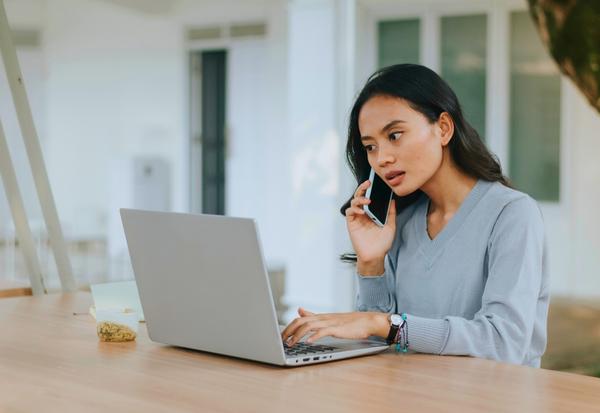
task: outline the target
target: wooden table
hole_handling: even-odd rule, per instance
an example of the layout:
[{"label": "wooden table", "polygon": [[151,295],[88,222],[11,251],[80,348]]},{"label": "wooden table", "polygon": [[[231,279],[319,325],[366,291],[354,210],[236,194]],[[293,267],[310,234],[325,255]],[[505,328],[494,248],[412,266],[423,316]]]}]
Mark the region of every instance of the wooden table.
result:
[{"label": "wooden table", "polygon": [[92,301],[89,292],[31,297],[0,299],[0,412],[102,412],[111,411],[134,412],[192,412],[206,411],[229,412],[402,412],[406,411],[515,412],[569,412],[600,411],[600,379],[572,374],[512,365],[474,358],[389,353],[305,367],[283,368],[150,343],[143,324],[136,343],[104,343],[97,340],[93,317],[72,313],[86,312]]},{"label": "wooden table", "polygon": [[21,296],[32,296],[32,290],[28,283],[29,282],[0,280],[0,298],[16,297]]}]

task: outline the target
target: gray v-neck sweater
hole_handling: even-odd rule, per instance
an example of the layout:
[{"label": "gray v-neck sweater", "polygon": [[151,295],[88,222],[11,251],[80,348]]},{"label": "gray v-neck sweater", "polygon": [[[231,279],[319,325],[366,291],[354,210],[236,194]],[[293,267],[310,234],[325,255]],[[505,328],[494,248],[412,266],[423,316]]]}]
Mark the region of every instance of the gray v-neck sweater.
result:
[{"label": "gray v-neck sweater", "polygon": [[451,219],[432,241],[427,232],[427,213],[429,198],[424,194],[413,204],[397,215],[397,234],[385,260],[385,273],[380,276],[364,276],[359,274],[357,305],[359,311],[376,311],[394,313],[407,313],[409,349],[419,352],[447,355],[467,355],[538,367],[545,349],[549,288],[543,219],[536,202],[528,195],[496,183],[479,180]]}]

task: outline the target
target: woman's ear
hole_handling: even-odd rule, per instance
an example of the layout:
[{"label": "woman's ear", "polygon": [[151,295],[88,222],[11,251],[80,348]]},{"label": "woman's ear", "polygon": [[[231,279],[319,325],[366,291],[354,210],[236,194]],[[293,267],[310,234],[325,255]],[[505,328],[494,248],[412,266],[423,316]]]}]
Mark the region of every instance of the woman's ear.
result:
[{"label": "woman's ear", "polygon": [[453,136],[454,132],[454,123],[451,117],[447,112],[443,112],[440,116],[438,120],[438,127],[440,128],[441,136],[440,134],[441,142],[442,146],[447,146]]}]

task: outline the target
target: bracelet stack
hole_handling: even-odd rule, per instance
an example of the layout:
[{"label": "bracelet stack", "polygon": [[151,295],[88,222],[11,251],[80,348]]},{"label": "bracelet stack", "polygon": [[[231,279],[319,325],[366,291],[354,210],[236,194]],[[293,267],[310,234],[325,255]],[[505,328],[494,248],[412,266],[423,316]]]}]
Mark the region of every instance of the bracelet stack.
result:
[{"label": "bracelet stack", "polygon": [[408,351],[408,344],[409,346],[408,337],[408,330],[407,317],[406,313],[402,313],[401,316],[403,321],[398,330],[395,337],[394,342],[396,344],[395,349],[397,353],[401,351],[405,353]]}]

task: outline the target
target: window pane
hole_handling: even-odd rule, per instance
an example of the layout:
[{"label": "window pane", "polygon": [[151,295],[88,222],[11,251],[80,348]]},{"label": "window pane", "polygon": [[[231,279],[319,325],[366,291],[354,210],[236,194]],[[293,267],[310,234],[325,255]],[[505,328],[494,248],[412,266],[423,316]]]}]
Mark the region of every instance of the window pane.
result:
[{"label": "window pane", "polygon": [[379,67],[383,67],[395,64],[404,63],[419,63],[420,59],[419,50],[419,19],[411,19],[409,20],[385,21],[379,23],[378,29],[379,41],[379,55],[378,57]]},{"label": "window pane", "polygon": [[485,127],[486,101],[486,35],[487,23],[485,15],[471,15],[467,16],[450,16],[441,18],[441,59],[442,77],[446,80],[457,95],[467,121],[474,127],[483,139],[486,133]]},{"label": "window pane", "polygon": [[538,200],[559,201],[559,154],[560,132],[560,79],[557,68],[542,44],[527,12],[516,12],[511,14],[510,67],[510,175],[517,188],[528,193]]}]

